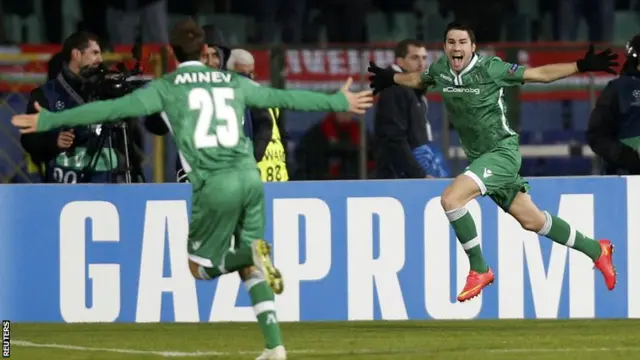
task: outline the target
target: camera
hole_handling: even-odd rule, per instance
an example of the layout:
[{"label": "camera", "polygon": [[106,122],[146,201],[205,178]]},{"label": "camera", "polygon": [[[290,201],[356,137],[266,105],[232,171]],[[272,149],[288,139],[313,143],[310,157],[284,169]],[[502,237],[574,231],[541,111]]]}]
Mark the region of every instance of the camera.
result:
[{"label": "camera", "polygon": [[128,70],[124,63],[119,63],[115,69],[110,69],[103,63],[96,66],[85,67],[80,70],[80,75],[84,81],[83,92],[86,92],[91,100],[105,100],[118,98],[130,93],[139,88],[143,87],[148,81],[147,80],[131,79],[142,74],[139,63],[135,65],[133,70]]},{"label": "camera", "polygon": [[[109,171],[107,182],[126,183],[145,182],[144,177],[139,165],[133,158],[138,159],[139,157],[132,153],[136,148],[131,138],[128,119],[123,119],[117,122],[92,126],[89,144],[87,150],[90,160],[82,175],[82,182],[91,182],[91,178],[95,173],[99,162],[107,162],[111,171]],[[83,80],[83,93],[87,94],[89,101],[115,99],[126,95],[144,86],[150,80],[142,80],[139,76],[143,73],[140,63],[140,50],[137,44],[133,51],[133,56],[137,61],[132,69],[128,69],[123,62],[117,64],[115,69],[110,69],[103,63],[96,66],[85,67],[80,70],[80,75]],[[109,154],[105,160],[104,153]]]}]

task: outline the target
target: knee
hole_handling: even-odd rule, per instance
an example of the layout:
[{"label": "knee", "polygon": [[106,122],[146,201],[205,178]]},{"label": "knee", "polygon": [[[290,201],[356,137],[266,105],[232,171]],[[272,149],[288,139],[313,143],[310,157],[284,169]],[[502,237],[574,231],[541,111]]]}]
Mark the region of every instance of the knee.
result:
[{"label": "knee", "polygon": [[195,263],[196,262],[189,261],[188,263],[190,272],[192,276],[196,279],[203,279],[201,275],[200,276],[199,264]]},{"label": "knee", "polygon": [[249,279],[256,268],[254,266],[251,266],[243,268],[237,271],[242,281],[245,281]]},{"label": "knee", "polygon": [[215,277],[218,277],[215,275],[213,276],[205,270],[205,268],[199,264],[190,260],[188,262],[190,272],[193,277],[198,280],[211,280]]},{"label": "knee", "polygon": [[523,229],[534,232],[538,232],[544,227],[545,223],[545,217],[544,212],[538,211],[536,212],[525,216],[521,216],[517,219]]},{"label": "knee", "polygon": [[453,210],[461,207],[465,205],[461,200],[451,188],[446,188],[441,197],[441,204],[442,208],[446,211]]}]

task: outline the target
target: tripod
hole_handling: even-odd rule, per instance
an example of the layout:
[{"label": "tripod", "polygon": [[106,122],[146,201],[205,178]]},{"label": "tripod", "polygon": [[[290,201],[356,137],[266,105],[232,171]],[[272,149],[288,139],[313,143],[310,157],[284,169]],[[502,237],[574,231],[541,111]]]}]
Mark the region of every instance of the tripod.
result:
[{"label": "tripod", "polygon": [[[122,121],[114,124],[102,124],[95,144],[89,152],[91,156],[89,163],[83,174],[83,178],[84,182],[90,182],[91,178],[95,171],[98,162],[104,153],[105,143],[109,149],[107,161],[109,170],[108,177],[108,183],[126,183],[128,184],[136,182],[146,182],[143,173],[136,168],[133,168],[131,158],[131,150],[133,146],[130,139],[128,125],[126,121]],[[114,159],[113,156],[116,149],[114,145],[114,139],[122,139],[123,144],[122,149],[124,153],[122,154],[124,166],[121,166],[120,159]]]}]

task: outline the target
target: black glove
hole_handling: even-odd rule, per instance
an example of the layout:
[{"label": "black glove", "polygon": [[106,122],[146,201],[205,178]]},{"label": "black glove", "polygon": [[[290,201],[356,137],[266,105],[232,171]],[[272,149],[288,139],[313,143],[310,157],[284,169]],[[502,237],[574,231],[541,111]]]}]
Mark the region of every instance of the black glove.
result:
[{"label": "black glove", "polygon": [[390,68],[383,69],[379,67],[374,63],[370,62],[367,70],[374,75],[369,76],[371,90],[373,88],[373,96],[379,93],[383,90],[395,84],[394,80],[394,76],[397,72]]},{"label": "black glove", "polygon": [[618,54],[613,53],[611,49],[607,49],[597,54],[594,53],[594,46],[590,45],[589,49],[583,58],[577,61],[577,67],[580,72],[588,72],[603,71],[615,75],[618,73],[612,68],[618,66],[617,60]]}]

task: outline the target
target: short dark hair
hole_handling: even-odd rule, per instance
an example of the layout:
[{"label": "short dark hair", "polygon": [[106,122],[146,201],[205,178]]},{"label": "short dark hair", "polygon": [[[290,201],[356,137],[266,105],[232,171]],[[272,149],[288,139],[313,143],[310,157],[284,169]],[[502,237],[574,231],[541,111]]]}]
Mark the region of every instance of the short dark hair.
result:
[{"label": "short dark hair", "polygon": [[200,59],[204,45],[204,31],[200,25],[192,18],[189,17],[176,23],[170,34],[170,43],[177,61],[182,62]]},{"label": "short dark hair", "polygon": [[398,42],[394,50],[395,58],[405,58],[407,55],[409,51],[409,47],[411,46],[418,47],[422,47],[426,48],[426,44],[423,42],[419,40],[415,39],[405,39],[399,42]]},{"label": "short dark hair", "polygon": [[72,57],[72,51],[76,49],[82,52],[88,48],[91,41],[98,42],[98,38],[95,34],[85,31],[79,31],[72,34],[66,38],[63,44],[62,54],[65,61],[70,61]]},{"label": "short dark hair", "polygon": [[454,21],[448,24],[444,33],[444,37],[443,41],[446,42],[449,31],[454,30],[466,31],[468,34],[471,41],[471,43],[476,43],[476,39],[475,34],[472,28],[467,24],[462,22]]}]

